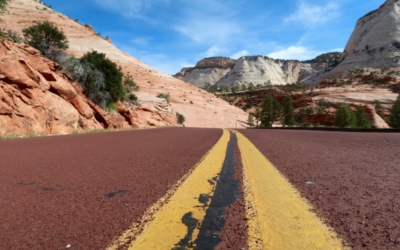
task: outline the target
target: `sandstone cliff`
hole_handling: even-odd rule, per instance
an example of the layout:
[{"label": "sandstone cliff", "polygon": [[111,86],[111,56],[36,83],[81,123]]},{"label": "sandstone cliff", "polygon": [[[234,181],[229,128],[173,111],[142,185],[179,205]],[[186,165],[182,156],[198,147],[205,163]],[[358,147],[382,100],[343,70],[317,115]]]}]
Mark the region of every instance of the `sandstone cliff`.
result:
[{"label": "sandstone cliff", "polygon": [[222,57],[214,57],[212,58],[207,58],[203,59],[197,63],[195,67],[188,68],[184,68],[178,73],[174,77],[190,83],[198,87],[213,86],[217,82],[229,72],[230,72],[235,65],[236,60],[230,58]]},{"label": "sandstone cliff", "polygon": [[221,57],[204,59],[197,63],[196,67],[183,69],[174,76],[196,86],[201,87],[217,85],[219,87],[226,87],[230,88],[235,86],[248,85],[251,83],[255,85],[266,85],[270,84],[277,85],[281,85],[290,84],[303,81],[308,84],[314,84],[313,76],[320,72],[325,72],[325,69],[336,62],[327,60],[326,62],[319,61],[305,62],[301,62],[293,60],[277,60],[263,56],[248,56],[235,60]]},{"label": "sandstone cliff", "polygon": [[135,106],[127,102],[118,103],[118,112],[106,112],[86,98],[83,94],[79,84],[70,82],[68,76],[55,70],[55,63],[41,56],[40,52],[26,44],[16,44],[4,38],[0,38],[0,135],[18,134],[23,135],[30,133],[69,133],[79,130],[87,130],[108,128],[121,129],[133,127],[162,126],[168,125],[176,127],[177,123],[173,114]]},{"label": "sandstone cliff", "polygon": [[[68,38],[70,46],[68,53],[78,56],[80,56],[89,51],[94,50],[105,53],[107,57],[122,67],[124,73],[129,73],[140,86],[140,92],[137,94],[139,98],[139,102],[149,110],[158,110],[169,111],[172,116],[177,112],[184,115],[186,119],[185,126],[212,127],[235,127],[237,122],[246,120],[247,116],[245,112],[208,93],[182,81],[156,70],[141,62],[137,59],[121,51],[108,41],[96,35],[96,31],[89,25],[83,25],[62,14],[56,12],[48,8],[34,0],[11,0],[6,12],[3,17],[5,29],[10,29],[22,34],[22,29],[26,28],[33,25],[38,22],[48,21],[61,28]],[[163,100],[155,97],[161,93],[169,93],[171,97],[170,104],[165,104]],[[148,116],[150,125],[154,123],[151,116]],[[169,125],[169,119],[160,125]]]},{"label": "sandstone cliff", "polygon": [[379,9],[372,11],[358,20],[355,29],[348,42],[345,49],[345,60],[336,68],[331,73],[347,72],[349,70],[367,67],[372,68],[387,68],[400,66],[400,2],[397,0],[387,0]]}]

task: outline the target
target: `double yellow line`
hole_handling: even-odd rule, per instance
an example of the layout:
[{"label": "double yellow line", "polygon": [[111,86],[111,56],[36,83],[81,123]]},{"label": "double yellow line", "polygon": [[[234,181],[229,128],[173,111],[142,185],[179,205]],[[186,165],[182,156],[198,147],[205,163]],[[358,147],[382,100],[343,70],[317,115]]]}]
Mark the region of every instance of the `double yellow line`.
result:
[{"label": "double yellow line", "polygon": [[[346,249],[334,231],[325,224],[315,213],[311,212],[312,208],[309,204],[299,193],[279,172],[249,140],[239,133],[235,132],[238,138],[238,144],[240,149],[244,171],[246,210],[248,221],[248,249],[341,249]],[[205,217],[208,206],[211,201],[225,157],[230,135],[229,131],[224,130],[221,138],[174,193],[166,204],[159,208],[156,214],[141,229],[140,235],[136,236],[129,232],[137,232],[137,223],[111,244],[108,249],[117,249],[122,244],[128,244],[128,249],[140,250],[155,249],[193,249],[201,224]],[[132,237],[136,237],[132,242]]]}]

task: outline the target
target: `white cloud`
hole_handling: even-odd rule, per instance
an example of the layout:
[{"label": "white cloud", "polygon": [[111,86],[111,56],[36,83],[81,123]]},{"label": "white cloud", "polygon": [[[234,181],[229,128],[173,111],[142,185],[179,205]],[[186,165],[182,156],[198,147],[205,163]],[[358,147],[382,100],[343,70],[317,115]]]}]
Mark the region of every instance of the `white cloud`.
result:
[{"label": "white cloud", "polygon": [[205,55],[207,56],[205,57],[210,57],[219,56],[223,53],[227,51],[226,49],[218,47],[219,46],[213,45],[215,46],[210,47],[207,51]]},{"label": "white cloud", "polygon": [[266,56],[276,59],[285,59],[289,60],[291,59],[303,61],[301,60],[307,60],[315,58],[315,57],[324,53],[337,51],[342,52],[343,50],[342,48],[338,48],[326,51],[316,50],[311,49],[311,48],[300,46],[291,46],[287,48],[283,48],[279,50],[269,54]]},{"label": "white cloud", "polygon": [[232,55],[231,58],[236,59],[241,58],[239,57],[247,56],[249,54],[247,50],[244,50],[240,51]]},{"label": "white cloud", "polygon": [[153,38],[149,37],[139,37],[132,39],[131,42],[142,46],[147,46],[149,43]]},{"label": "white cloud", "polygon": [[121,0],[117,1],[113,0],[91,0],[95,3],[105,9],[117,12],[128,18],[134,18],[145,19],[143,12],[148,9],[155,5],[161,4],[165,4],[169,2],[169,0]]},{"label": "white cloud", "polygon": [[324,6],[320,6],[308,4],[304,2],[301,2],[296,12],[284,19],[284,23],[294,23],[299,22],[305,26],[312,26],[319,25],[323,24],[340,16],[339,5],[333,1],[329,3]]},{"label": "white cloud", "polygon": [[201,44],[214,43],[223,44],[230,40],[234,35],[238,35],[241,31],[241,27],[233,22],[228,20],[221,20],[209,18],[198,18],[194,17],[189,19],[174,27],[175,30],[194,41]]}]

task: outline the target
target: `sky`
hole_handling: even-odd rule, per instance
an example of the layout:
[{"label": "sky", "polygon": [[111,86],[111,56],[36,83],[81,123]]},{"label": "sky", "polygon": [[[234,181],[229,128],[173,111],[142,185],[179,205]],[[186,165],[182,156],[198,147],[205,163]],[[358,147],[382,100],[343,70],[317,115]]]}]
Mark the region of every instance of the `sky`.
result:
[{"label": "sky", "polygon": [[66,1],[54,0],[43,0],[46,4],[51,5],[53,9],[79,21],[82,25],[88,23],[104,37],[109,36],[118,48],[158,70],[172,75],[179,72],[181,68],[194,66],[198,61],[206,57],[221,56],[230,57],[235,59],[248,55],[263,55],[278,59],[290,59],[305,60],[314,58],[323,53],[335,51],[343,51],[358,19],[370,11],[378,8],[385,0],[370,0],[366,1],[354,0],[280,0],[276,1],[268,0],[70,0]]}]

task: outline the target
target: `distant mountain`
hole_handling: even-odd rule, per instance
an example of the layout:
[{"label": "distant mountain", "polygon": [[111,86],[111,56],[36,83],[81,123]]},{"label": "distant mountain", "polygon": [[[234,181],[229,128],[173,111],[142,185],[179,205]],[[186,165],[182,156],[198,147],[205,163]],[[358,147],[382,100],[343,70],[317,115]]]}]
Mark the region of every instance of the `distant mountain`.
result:
[{"label": "distant mountain", "polygon": [[335,52],[323,54],[312,60],[302,62],[295,60],[278,60],[263,56],[246,56],[235,60],[230,58],[222,57],[205,58],[197,63],[195,67],[182,69],[175,77],[200,87],[211,86],[215,85],[221,87],[231,87],[245,85],[266,85],[270,84],[277,85],[282,85],[305,81],[308,83],[306,79],[317,74],[322,71],[323,73],[339,63],[344,58],[342,53]]}]

